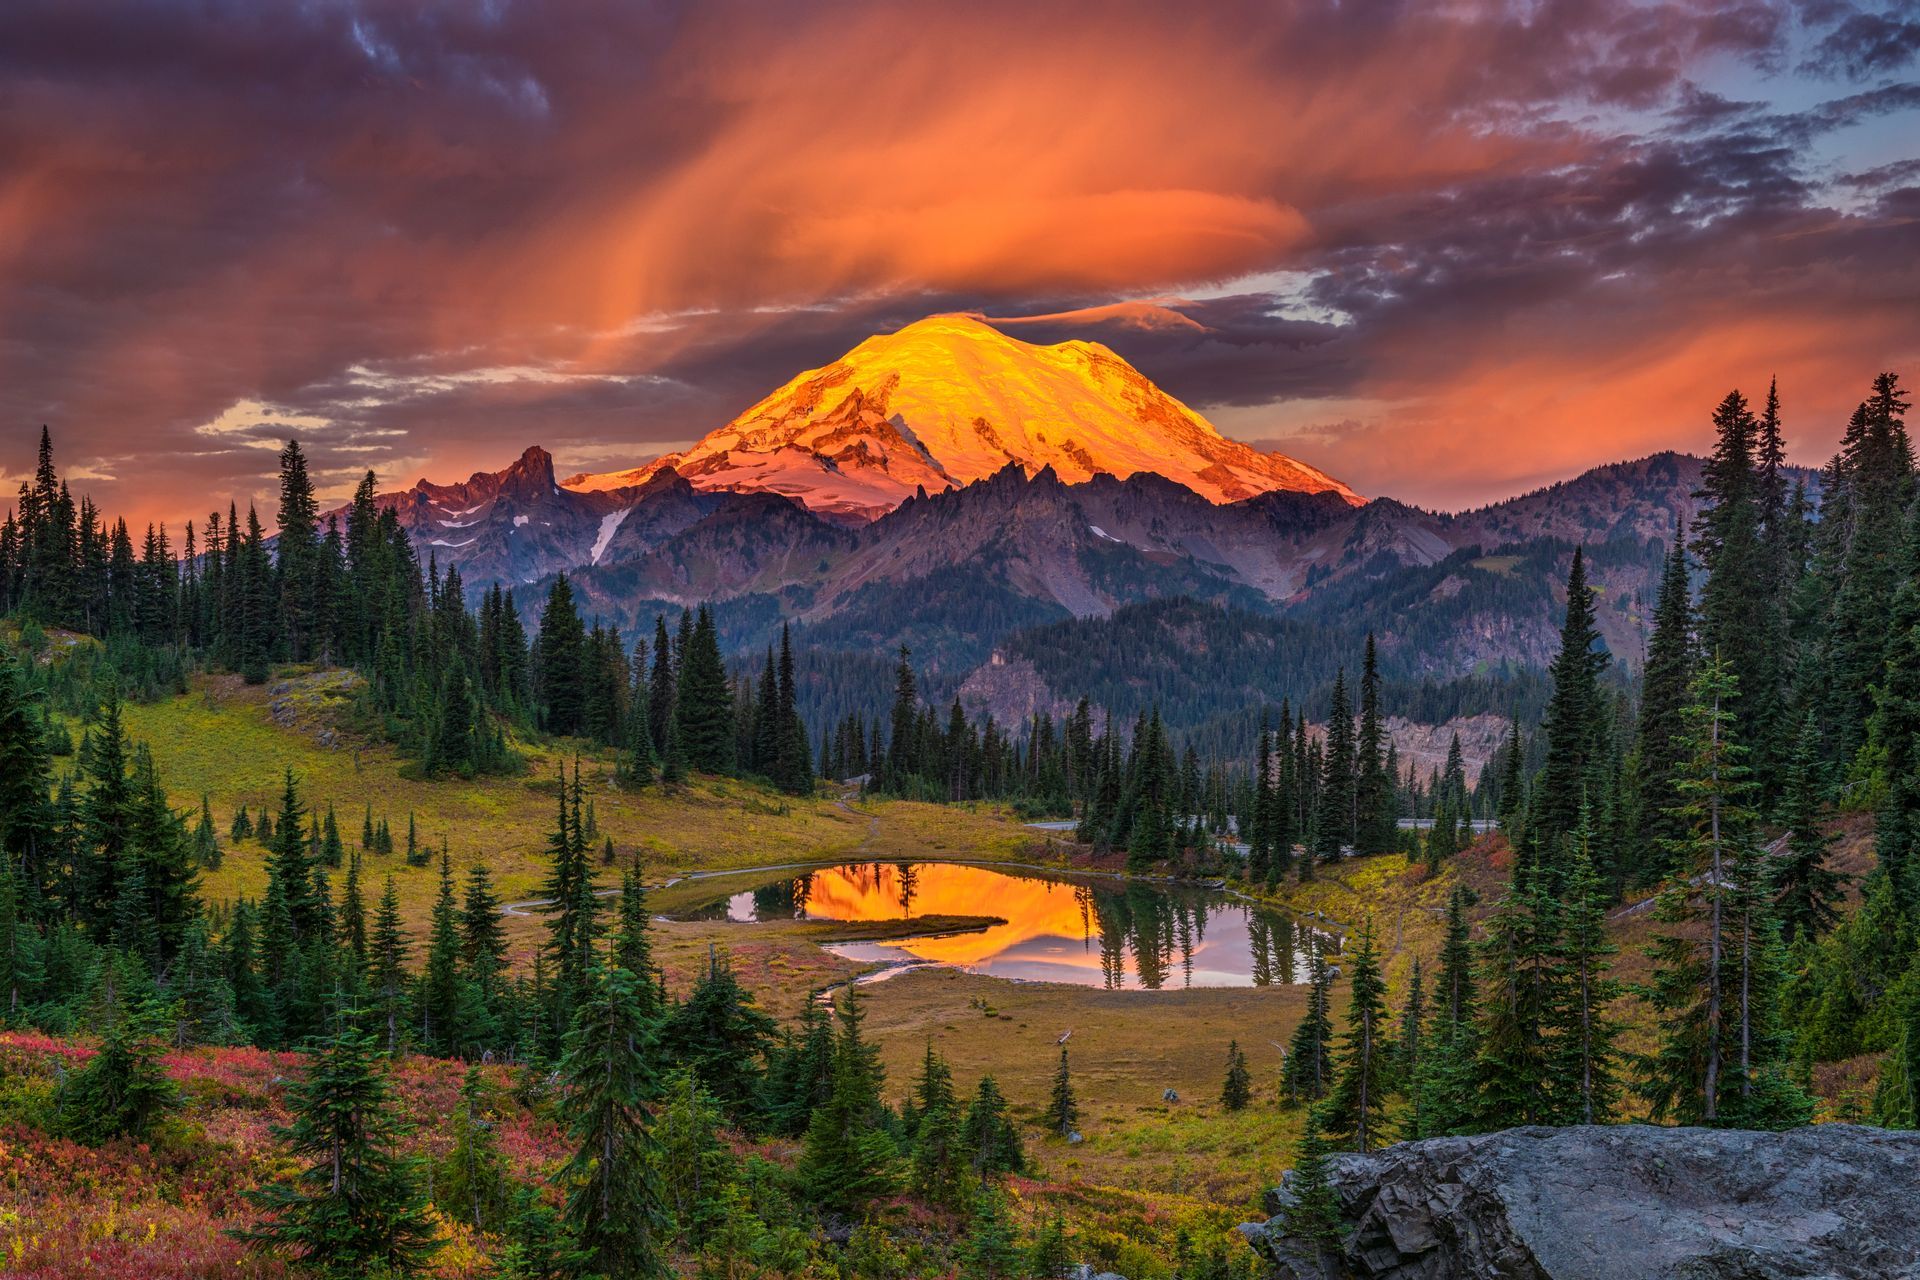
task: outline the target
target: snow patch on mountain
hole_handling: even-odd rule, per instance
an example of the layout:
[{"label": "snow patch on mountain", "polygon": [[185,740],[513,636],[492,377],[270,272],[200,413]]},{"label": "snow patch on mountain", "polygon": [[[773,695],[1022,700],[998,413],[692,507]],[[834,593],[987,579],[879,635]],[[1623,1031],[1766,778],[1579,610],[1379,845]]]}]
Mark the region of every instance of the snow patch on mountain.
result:
[{"label": "snow patch on mountain", "polygon": [[631,507],[624,507],[603,517],[599,525],[598,534],[591,550],[590,563],[598,565],[613,536],[632,509]]}]

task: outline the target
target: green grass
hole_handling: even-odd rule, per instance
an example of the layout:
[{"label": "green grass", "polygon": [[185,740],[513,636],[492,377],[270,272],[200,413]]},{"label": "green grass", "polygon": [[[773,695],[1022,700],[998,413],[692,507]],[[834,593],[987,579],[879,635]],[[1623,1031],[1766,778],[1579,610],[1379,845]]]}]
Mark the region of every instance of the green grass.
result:
[{"label": "green grass", "polygon": [[[349,849],[357,846],[366,809],[387,820],[401,849],[411,812],[422,843],[438,849],[444,840],[458,871],[476,859],[486,861],[503,900],[535,897],[547,863],[543,847],[556,818],[556,770],[578,763],[595,811],[600,843],[611,836],[619,865],[639,851],[651,882],[688,871],[884,856],[924,856],[963,850],[971,857],[1011,857],[1031,842],[1004,813],[901,803],[845,808],[833,794],[800,801],[748,782],[703,777],[671,795],[657,786],[633,793],[615,787],[612,753],[575,750],[578,744],[517,744],[529,766],[519,777],[427,780],[389,745],[353,734],[345,728],[346,689],[335,672],[251,687],[232,677],[203,678],[188,695],[124,709],[129,736],[149,744],[175,807],[196,809],[206,793],[227,854],[221,869],[204,875],[202,892],[215,903],[260,894],[265,886],[264,850],[253,840],[234,846],[224,837],[242,803],[254,814],[277,808],[285,771],[293,771],[304,803],[324,813],[330,803]],[[376,896],[385,874],[394,875],[404,912],[415,925],[425,922],[437,884],[436,869],[406,866],[402,850],[390,856],[367,856],[369,895]]]},{"label": "green grass", "polygon": [[1499,556],[1486,556],[1471,562],[1471,567],[1505,576],[1512,576],[1514,570],[1523,557],[1515,555],[1501,555]]}]

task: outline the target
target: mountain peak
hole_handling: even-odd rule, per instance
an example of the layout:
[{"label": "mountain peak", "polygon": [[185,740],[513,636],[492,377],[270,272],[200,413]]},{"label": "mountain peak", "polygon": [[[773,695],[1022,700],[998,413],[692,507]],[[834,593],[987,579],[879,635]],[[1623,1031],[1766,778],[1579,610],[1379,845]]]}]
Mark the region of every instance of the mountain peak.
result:
[{"label": "mountain peak", "polygon": [[1362,501],[1351,489],[1311,466],[1225,438],[1202,416],[1167,393],[1101,343],[1078,340],[1038,346],[1009,335],[974,313],[939,313],[864,340],[835,362],[798,375],[686,451],[629,471],[572,478],[567,486],[584,491],[637,483],[661,466],[673,466],[699,489],[766,490],[790,496],[827,517],[862,523],[900,505],[917,490],[935,493],[986,479],[1012,465],[1030,477],[1049,467],[1063,483],[1081,483],[1099,474],[1155,473],[1220,504],[1274,490],[1331,491],[1352,504]]}]

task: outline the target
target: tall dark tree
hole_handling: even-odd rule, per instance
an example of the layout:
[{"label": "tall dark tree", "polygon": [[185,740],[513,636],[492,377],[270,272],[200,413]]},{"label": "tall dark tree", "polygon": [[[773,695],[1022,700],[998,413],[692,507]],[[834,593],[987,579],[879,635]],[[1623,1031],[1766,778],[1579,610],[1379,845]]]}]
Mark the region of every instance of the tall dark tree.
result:
[{"label": "tall dark tree", "polygon": [[1577,827],[1582,807],[1599,788],[1598,770],[1605,710],[1597,681],[1611,660],[1599,641],[1591,591],[1587,580],[1583,550],[1576,548],[1567,582],[1567,604],[1559,651],[1550,669],[1553,688],[1544,723],[1547,745],[1536,810],[1537,830],[1532,833],[1549,865],[1555,862],[1567,836]]},{"label": "tall dark tree", "polygon": [[1657,880],[1667,869],[1665,853],[1682,834],[1673,815],[1681,803],[1675,786],[1683,762],[1676,746],[1676,734],[1688,699],[1693,667],[1692,611],[1683,526],[1676,526],[1675,538],[1664,567],[1643,672],[1638,737],[1637,776],[1641,822],[1633,865],[1623,869],[1630,878],[1643,883]]},{"label": "tall dark tree", "polygon": [[345,1017],[309,1061],[306,1077],[292,1088],[293,1124],[275,1131],[302,1166],[290,1179],[271,1184],[252,1196],[266,1216],[261,1224],[235,1234],[318,1275],[346,1280],[371,1274],[410,1275],[421,1272],[441,1246],[424,1195],[425,1173],[419,1160],[399,1154],[404,1131],[375,1040]]},{"label": "tall dark tree", "polygon": [[1330,697],[1326,744],[1314,830],[1313,855],[1321,861],[1337,860],[1354,838],[1355,754],[1354,726],[1343,670],[1336,674]]},{"label": "tall dark tree", "polygon": [[658,1086],[648,1067],[654,1056],[647,1050],[655,1030],[642,1011],[633,976],[622,969],[601,967],[595,970],[586,996],[578,1008],[559,1070],[565,1088],[559,1108],[561,1119],[577,1148],[564,1173],[568,1183],[566,1218],[582,1255],[583,1271],[617,1280],[642,1280],[670,1274],[661,1248],[667,1224],[650,1171],[655,1144],[645,1103]]},{"label": "tall dark tree", "polygon": [[562,573],[556,577],[541,617],[540,632],[533,648],[532,661],[534,693],[544,710],[543,724],[551,733],[578,734],[585,730],[588,683],[587,635],[577,610],[570,580]]}]

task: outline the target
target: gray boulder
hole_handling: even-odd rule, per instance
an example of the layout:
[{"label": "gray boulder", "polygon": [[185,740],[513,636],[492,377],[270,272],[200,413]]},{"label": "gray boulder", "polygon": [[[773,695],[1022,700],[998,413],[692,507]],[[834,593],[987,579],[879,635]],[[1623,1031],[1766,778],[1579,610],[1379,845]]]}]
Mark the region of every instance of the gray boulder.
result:
[{"label": "gray boulder", "polygon": [[1476,1136],[1403,1143],[1369,1155],[1340,1154],[1326,1161],[1346,1227],[1338,1256],[1286,1235],[1279,1216],[1293,1199],[1285,1180],[1265,1197],[1269,1221],[1240,1228],[1279,1280],[1713,1280],[1920,1280],[1920,1133],[1824,1124],[1781,1133],[1627,1125],[1516,1129]]}]

